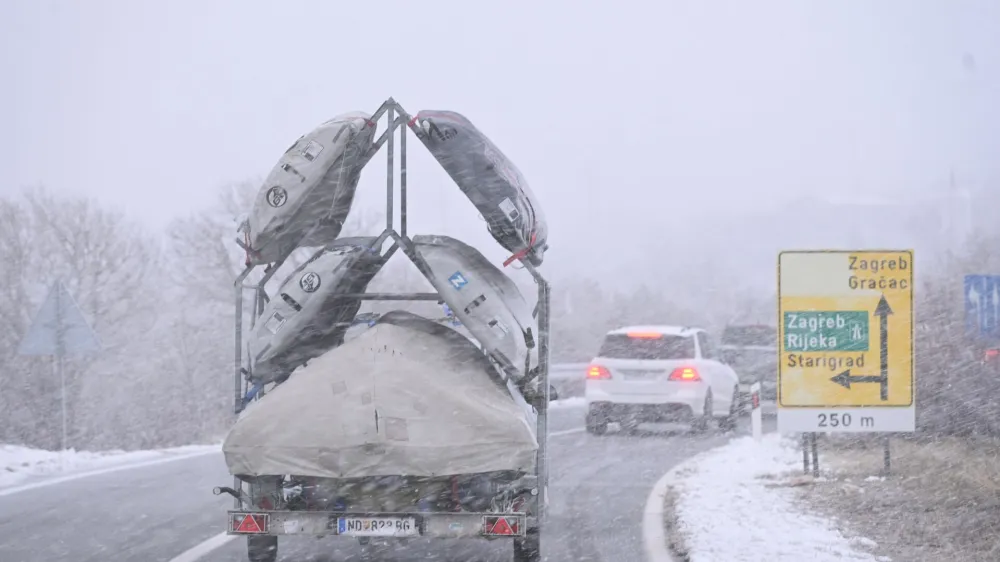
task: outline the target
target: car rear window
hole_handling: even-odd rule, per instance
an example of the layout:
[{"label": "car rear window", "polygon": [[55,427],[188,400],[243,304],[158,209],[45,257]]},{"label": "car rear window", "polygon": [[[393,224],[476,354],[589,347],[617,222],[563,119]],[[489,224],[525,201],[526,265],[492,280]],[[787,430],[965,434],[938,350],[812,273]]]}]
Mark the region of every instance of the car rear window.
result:
[{"label": "car rear window", "polygon": [[616,359],[660,360],[683,359],[690,359],[695,357],[695,346],[693,337],[665,335],[655,338],[646,337],[638,338],[622,334],[608,334],[605,339],[599,353],[600,357]]}]

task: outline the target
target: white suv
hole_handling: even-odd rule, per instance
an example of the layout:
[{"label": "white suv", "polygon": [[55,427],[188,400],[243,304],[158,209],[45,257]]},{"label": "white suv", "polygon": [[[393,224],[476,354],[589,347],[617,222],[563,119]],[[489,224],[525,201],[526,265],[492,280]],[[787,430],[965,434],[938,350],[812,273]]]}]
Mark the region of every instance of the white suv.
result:
[{"label": "white suv", "polygon": [[603,435],[609,422],[618,422],[623,429],[632,429],[642,422],[690,422],[695,430],[704,431],[713,417],[722,431],[735,428],[739,412],[739,378],[730,367],[720,362],[715,347],[703,329],[671,326],[634,326],[613,330],[607,334],[598,355],[588,367],[585,396],[587,405],[586,430],[591,433]]}]

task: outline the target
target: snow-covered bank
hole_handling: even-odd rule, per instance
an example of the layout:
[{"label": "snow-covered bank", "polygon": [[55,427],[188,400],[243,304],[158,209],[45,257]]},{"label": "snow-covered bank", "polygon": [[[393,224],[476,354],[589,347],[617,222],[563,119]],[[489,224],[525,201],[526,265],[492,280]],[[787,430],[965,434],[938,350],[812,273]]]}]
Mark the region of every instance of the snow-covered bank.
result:
[{"label": "snow-covered bank", "polygon": [[737,439],[726,445],[697,456],[675,469],[672,482],[673,514],[667,509],[668,526],[673,526],[674,538],[681,542],[690,562],[756,562],[764,560],[771,562],[845,562],[849,561],[888,562],[889,558],[875,556],[863,550],[876,545],[865,537],[844,537],[829,520],[813,515],[795,496],[793,484],[801,478],[801,456],[794,444],[777,434],[767,434],[759,444],[749,437]]},{"label": "snow-covered bank", "polygon": [[62,476],[176,456],[190,455],[220,451],[220,445],[195,445],[153,450],[135,451],[103,451],[97,452],[69,450],[64,453],[30,448],[13,445],[0,445],[0,488],[9,487],[29,479]]}]

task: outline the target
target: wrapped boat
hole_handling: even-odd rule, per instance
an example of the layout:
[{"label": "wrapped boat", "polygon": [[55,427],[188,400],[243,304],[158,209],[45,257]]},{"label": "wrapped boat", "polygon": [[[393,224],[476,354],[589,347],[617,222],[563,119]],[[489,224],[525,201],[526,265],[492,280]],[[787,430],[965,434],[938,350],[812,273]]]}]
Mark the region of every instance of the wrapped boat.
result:
[{"label": "wrapped boat", "polygon": [[533,470],[537,446],[534,412],[471,341],[446,326],[406,312],[396,311],[382,315],[375,325],[352,339],[301,366],[290,378],[245,410],[227,436],[222,449],[231,474],[243,477],[288,474],[313,478],[424,477],[509,471],[520,473]]},{"label": "wrapped boat", "polygon": [[523,377],[537,362],[534,341],[536,337],[532,310],[513,281],[474,248],[454,238],[434,235],[415,235],[412,239],[414,251],[430,268],[429,280],[457,320],[483,347],[483,351],[499,363],[505,372],[517,379]]},{"label": "wrapped boat", "polygon": [[350,112],[336,116],[300,138],[286,151],[267,177],[256,198],[253,209],[241,227],[248,247],[248,256],[253,263],[272,263],[284,257],[296,247],[325,245],[337,237],[351,208],[361,171],[364,157],[372,146],[376,128],[368,113]]},{"label": "wrapped boat", "polygon": [[248,352],[251,361],[250,380],[255,384],[264,384],[286,377],[298,366],[340,344],[360,308],[361,301],[355,298],[347,299],[338,295],[363,293],[371,280],[379,271],[385,260],[376,244],[376,237],[354,237],[340,239],[328,245],[299,267],[283,282],[277,292],[264,309],[247,342]]},{"label": "wrapped boat", "polygon": [[414,119],[414,132],[486,220],[489,232],[500,245],[514,254],[513,258],[522,258],[536,266],[541,265],[547,246],[547,225],[541,208],[521,172],[496,146],[465,117],[457,112],[424,110],[418,113]]}]

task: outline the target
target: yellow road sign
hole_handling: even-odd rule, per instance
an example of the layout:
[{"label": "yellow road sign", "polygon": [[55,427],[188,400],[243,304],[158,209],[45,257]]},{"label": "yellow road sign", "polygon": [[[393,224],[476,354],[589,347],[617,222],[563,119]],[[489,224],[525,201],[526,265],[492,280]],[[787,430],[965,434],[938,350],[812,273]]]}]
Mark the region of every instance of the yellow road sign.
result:
[{"label": "yellow road sign", "polygon": [[783,408],[850,407],[912,407],[914,399],[913,344],[913,252],[909,250],[888,251],[789,251],[780,253],[778,262],[779,338],[778,407]]}]

